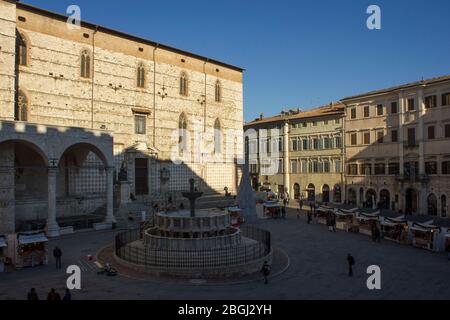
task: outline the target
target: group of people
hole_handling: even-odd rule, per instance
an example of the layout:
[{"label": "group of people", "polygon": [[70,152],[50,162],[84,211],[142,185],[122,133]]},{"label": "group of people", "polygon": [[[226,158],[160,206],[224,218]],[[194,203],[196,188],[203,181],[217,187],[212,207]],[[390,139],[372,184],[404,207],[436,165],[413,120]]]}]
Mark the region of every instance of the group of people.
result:
[{"label": "group of people", "polygon": [[[70,290],[66,288],[65,291],[63,298],[61,298],[60,294],[53,288],[52,288],[47,295],[47,301],[68,301],[72,300],[72,296]],[[36,301],[40,300],[37,292],[35,288],[31,288],[27,295],[27,300],[32,301]]]}]

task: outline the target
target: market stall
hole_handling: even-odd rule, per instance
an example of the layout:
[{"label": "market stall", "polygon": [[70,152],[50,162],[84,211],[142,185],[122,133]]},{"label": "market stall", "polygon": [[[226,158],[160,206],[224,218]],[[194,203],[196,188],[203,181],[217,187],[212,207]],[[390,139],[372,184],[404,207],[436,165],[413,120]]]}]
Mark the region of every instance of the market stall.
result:
[{"label": "market stall", "polygon": [[393,218],[384,217],[381,223],[381,228],[382,234],[384,239],[396,242],[403,244],[408,244],[408,231],[409,233],[408,223],[403,217]]},{"label": "market stall", "polygon": [[354,220],[353,221],[353,227],[352,225],[353,230],[366,235],[372,236],[372,230],[375,228],[379,228],[380,211],[379,213],[379,211],[371,213],[359,212],[357,212],[357,213]]},{"label": "market stall", "polygon": [[322,224],[327,225],[327,222],[330,216],[334,214],[334,208],[322,205],[320,206],[319,206],[315,212],[315,218],[317,222],[318,223]]},{"label": "market stall", "polygon": [[0,236],[0,273],[4,272],[5,268],[6,256],[6,249],[7,245],[6,238],[5,236]]},{"label": "market stall", "polygon": [[274,201],[266,201],[264,204],[264,211],[265,215],[271,218],[275,218],[279,217],[281,212],[281,208],[280,203],[276,200]]},{"label": "market stall", "polygon": [[412,235],[412,245],[416,247],[432,251],[438,251],[437,246],[437,238],[440,232],[440,228],[431,224],[427,224],[413,223],[410,228]]},{"label": "market stall", "polygon": [[345,210],[347,209],[339,209],[335,211],[336,221],[336,229],[343,230],[347,232],[349,232],[353,225],[354,221],[355,214],[354,212],[358,209],[354,208],[356,209]]},{"label": "market stall", "polygon": [[228,214],[229,212],[231,219],[231,223],[233,227],[238,227],[244,222],[243,219],[242,214],[241,216],[242,211],[239,207],[235,206],[236,207],[229,207],[225,209]]},{"label": "market stall", "polygon": [[36,232],[32,233],[19,233],[17,236],[17,250],[15,259],[15,263],[16,267],[20,268],[33,267],[41,265],[44,265],[48,263],[48,259],[47,244],[48,240],[44,232]]}]

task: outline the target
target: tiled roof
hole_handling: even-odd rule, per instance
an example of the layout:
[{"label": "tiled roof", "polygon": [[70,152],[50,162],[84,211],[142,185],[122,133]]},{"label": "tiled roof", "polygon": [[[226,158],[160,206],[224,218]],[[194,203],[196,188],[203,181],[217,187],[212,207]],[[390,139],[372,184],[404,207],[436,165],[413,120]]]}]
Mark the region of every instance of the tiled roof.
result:
[{"label": "tiled roof", "polygon": [[447,76],[443,76],[414,82],[406,84],[378,90],[371,91],[363,94],[359,94],[354,96],[350,96],[343,99],[340,101],[345,101],[364,97],[376,95],[388,93],[399,90],[404,89],[406,89],[418,86],[424,86],[441,82],[450,80],[450,75],[445,75]]},{"label": "tiled roof", "polygon": [[255,119],[255,120],[245,124],[246,127],[261,124],[278,122],[283,121],[287,121],[303,119],[312,118],[322,117],[336,115],[344,115],[344,106],[339,103],[334,103],[332,104],[323,106],[306,111],[301,111],[298,113],[289,113],[277,115],[276,116],[259,119]]}]

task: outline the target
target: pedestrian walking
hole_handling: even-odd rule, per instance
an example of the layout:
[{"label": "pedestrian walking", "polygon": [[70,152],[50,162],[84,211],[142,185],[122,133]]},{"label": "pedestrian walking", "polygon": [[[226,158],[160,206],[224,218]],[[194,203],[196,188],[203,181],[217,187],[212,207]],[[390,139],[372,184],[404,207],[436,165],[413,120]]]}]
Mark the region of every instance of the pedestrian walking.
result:
[{"label": "pedestrian walking", "polygon": [[309,211],[307,213],[307,223],[310,224],[311,224],[312,220],[312,213],[313,212]]},{"label": "pedestrian walking", "polygon": [[53,255],[55,259],[56,267],[56,269],[60,269],[62,268],[61,263],[62,252],[60,248],[56,246],[53,251]]},{"label": "pedestrian walking", "polygon": [[336,232],[336,215],[333,213],[331,213],[331,221],[332,231],[335,232]]},{"label": "pedestrian walking", "polygon": [[287,209],[289,201],[286,197],[285,199],[283,199],[282,217],[283,219],[287,219],[286,218]]},{"label": "pedestrian walking", "polygon": [[271,269],[271,268],[267,261],[264,262],[264,263],[261,271],[264,277],[264,283],[267,284],[268,284],[268,276],[270,275]]},{"label": "pedestrian walking", "polygon": [[72,299],[71,293],[69,289],[67,288],[66,287],[64,298],[63,296],[63,301],[71,301]]},{"label": "pedestrian walking", "polygon": [[60,295],[58,294],[54,288],[52,288],[48,294],[47,296],[47,300],[50,301],[60,301],[61,299]]},{"label": "pedestrian walking", "polygon": [[349,277],[353,277],[353,266],[355,265],[355,261],[354,257],[350,254],[348,254],[347,258],[349,274]]},{"label": "pedestrian walking", "polygon": [[27,300],[30,301],[38,301],[39,299],[38,295],[35,288],[31,288],[31,289],[27,295]]}]

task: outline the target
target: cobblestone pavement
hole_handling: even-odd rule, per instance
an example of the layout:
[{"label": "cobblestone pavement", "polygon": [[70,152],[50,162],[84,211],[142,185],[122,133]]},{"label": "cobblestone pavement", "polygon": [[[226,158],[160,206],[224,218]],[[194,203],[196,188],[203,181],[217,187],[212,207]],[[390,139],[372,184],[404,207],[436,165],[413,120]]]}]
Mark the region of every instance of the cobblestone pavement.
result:
[{"label": "cobblestone pavement", "polygon": [[[445,254],[438,254],[385,241],[380,244],[373,243],[369,237],[341,232],[330,233],[324,225],[307,225],[303,217],[298,220],[292,209],[286,220],[266,220],[261,222],[260,226],[272,231],[274,244],[286,252],[290,258],[290,266],[288,270],[265,285],[261,281],[232,285],[200,285],[171,283],[165,284],[149,281],[142,281],[120,276],[112,277],[97,275],[95,265],[86,259],[87,254],[93,254],[113,241],[114,231],[81,233],[49,242],[49,249],[58,244],[63,250],[63,265],[76,264],[82,268],[82,290],[73,292],[74,299],[177,299],[185,300],[196,299],[389,299],[450,299],[450,263]],[[0,274],[0,299],[24,299],[29,288],[35,287],[41,299],[45,298],[49,289],[53,287],[63,294],[67,276],[64,271],[56,271],[51,257],[49,266],[3,274]],[[382,291],[369,291],[366,286],[366,267],[375,264],[382,268]],[[351,278],[347,277],[346,256],[350,252],[356,259],[355,277]]]}]

